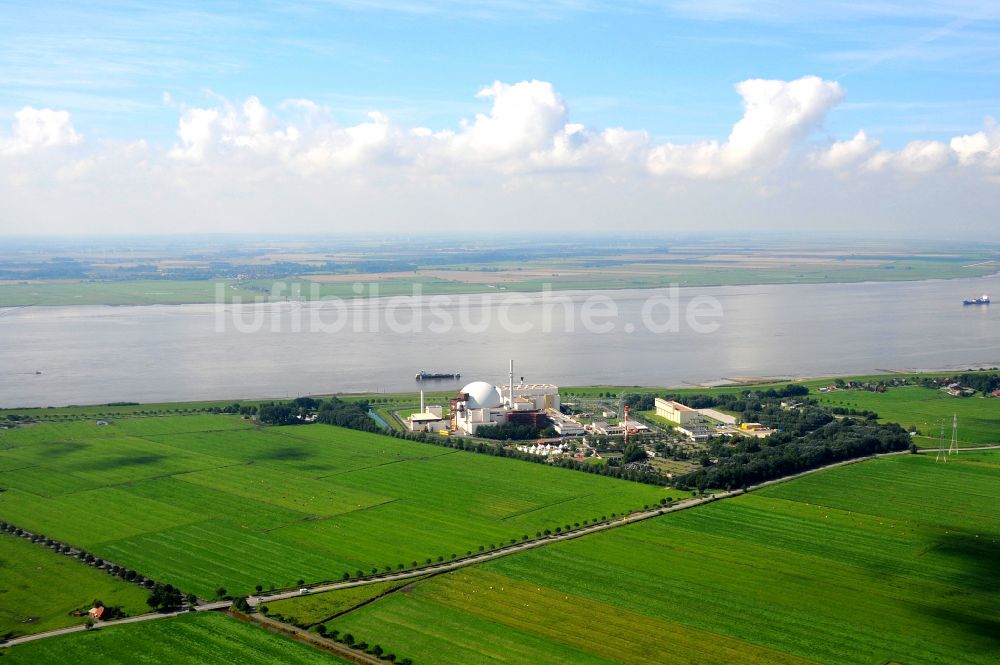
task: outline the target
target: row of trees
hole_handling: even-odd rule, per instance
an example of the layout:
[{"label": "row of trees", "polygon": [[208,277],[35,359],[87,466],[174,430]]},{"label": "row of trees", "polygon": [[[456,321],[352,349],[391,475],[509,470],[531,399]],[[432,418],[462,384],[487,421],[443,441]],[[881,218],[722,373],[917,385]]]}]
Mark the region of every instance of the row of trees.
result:
[{"label": "row of trees", "polygon": [[[286,617],[279,613],[270,613],[268,606],[262,605],[257,608],[261,613],[277,621],[287,623],[302,629],[307,629],[311,628],[320,636],[342,644],[353,649],[362,651],[384,661],[401,665],[412,665],[412,658],[398,658],[395,653],[387,652],[378,644],[372,644],[359,640],[352,633],[342,633],[337,629],[328,629],[324,623],[312,624],[303,623],[297,618],[293,616]],[[235,603],[236,609],[248,614],[252,609],[244,598],[238,598]]]},{"label": "row of trees", "polygon": [[395,663],[399,665],[412,665],[412,659],[406,657],[402,658],[398,658],[394,653],[387,653],[380,645],[376,644],[369,645],[367,642],[358,640],[350,633],[345,633],[341,634],[337,629],[328,630],[324,624],[319,624],[315,630],[321,636],[343,644],[351,648],[365,652],[383,661]]},{"label": "row of trees", "polygon": [[[184,596],[180,590],[169,584],[155,584],[146,602],[149,607],[154,610],[166,611],[180,608],[185,600]],[[197,603],[197,597],[192,594],[188,594],[187,601],[191,606]]]},{"label": "row of trees", "polygon": [[[5,532],[15,536],[25,538],[36,544],[49,548],[55,552],[76,558],[82,563],[103,571],[124,581],[137,584],[151,590],[151,595],[146,602],[151,608],[161,610],[178,608],[184,599],[182,592],[168,584],[164,585],[156,582],[129,568],[107,561],[83,549],[76,549],[69,545],[41,534],[28,531],[8,522],[0,520],[0,532]],[[125,616],[120,607],[109,607],[96,600],[94,606],[105,606],[104,621]],[[188,594],[187,601],[193,605],[198,599],[192,594]]]}]

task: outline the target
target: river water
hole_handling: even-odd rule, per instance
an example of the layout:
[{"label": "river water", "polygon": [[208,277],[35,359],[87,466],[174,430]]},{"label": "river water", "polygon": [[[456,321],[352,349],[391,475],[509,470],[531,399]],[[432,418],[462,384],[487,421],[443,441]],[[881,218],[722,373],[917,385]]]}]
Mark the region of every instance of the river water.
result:
[{"label": "river water", "polygon": [[[896,283],[746,286],[668,290],[632,290],[546,294],[496,294],[458,298],[359,299],[344,303],[290,303],[233,305],[25,307],[0,310],[0,407],[275,397],[336,392],[413,390],[422,385],[413,379],[418,370],[460,372],[463,380],[422,382],[427,389],[453,389],[470,380],[506,381],[508,359],[514,358],[516,378],[567,385],[677,385],[756,377],[805,377],[893,370],[1000,365],[1000,305],[962,307],[962,299],[1000,290],[1000,276],[977,279]],[[694,300],[703,317],[691,321],[685,315]]]}]

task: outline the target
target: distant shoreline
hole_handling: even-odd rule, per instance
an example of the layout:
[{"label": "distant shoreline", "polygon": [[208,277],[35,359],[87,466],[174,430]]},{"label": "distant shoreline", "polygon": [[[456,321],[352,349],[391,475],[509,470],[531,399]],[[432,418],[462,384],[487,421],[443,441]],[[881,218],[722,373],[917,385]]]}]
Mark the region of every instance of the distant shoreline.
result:
[{"label": "distant shoreline", "polygon": [[[88,307],[166,307],[221,304],[213,300],[216,284],[231,284],[226,280],[205,281],[163,281],[161,287],[188,287],[209,288],[213,296],[200,298],[169,300],[145,300],[139,297],[129,301],[86,299],[82,293],[71,298],[52,294],[53,301],[21,302],[2,302],[8,289],[33,287],[54,290],[61,287],[84,291],[94,290],[94,295],[101,296],[100,291],[128,285],[149,284],[149,282],[74,282],[56,281],[22,282],[0,281],[0,318],[12,310],[27,308]],[[553,282],[549,291],[562,294],[598,292],[611,293],[636,290],[651,291],[675,286],[683,290],[749,287],[929,283],[990,279],[1000,276],[1000,269],[987,274],[975,275],[956,275],[948,277],[915,277],[911,279],[879,279],[781,280],[694,284],[679,282],[675,284],[593,285],[570,285]],[[413,280],[409,282],[394,282],[390,284],[396,289],[409,288],[411,293],[388,293],[371,296],[364,293],[357,295],[351,293],[326,295],[317,299],[305,298],[275,298],[254,293],[239,295],[240,301],[228,300],[223,305],[272,305],[293,302],[305,304],[339,300],[383,301],[390,298],[411,297],[413,287],[420,286],[420,297],[442,296],[459,297],[512,294],[527,295],[547,292],[544,287],[519,288],[515,285],[493,288],[483,285],[464,284],[467,289],[453,290],[445,287],[456,283],[429,284]],[[344,284],[350,286],[356,283],[379,288],[386,284],[368,275],[357,275],[356,281]],[[302,277],[286,280],[276,280],[276,283],[307,285],[314,283]]]},{"label": "distant shoreline", "polygon": [[[599,384],[583,386],[561,385],[559,390],[568,392],[584,390],[605,390],[626,392],[630,390],[642,392],[667,391],[679,391],[687,393],[744,387],[768,387],[795,383],[816,385],[843,379],[866,381],[902,377],[939,376],[960,373],[997,372],[1000,368],[992,365],[964,366],[936,369],[884,369],[871,374],[846,374],[826,376],[803,376],[799,377],[781,376],[739,377],[709,384],[695,384],[687,383],[659,386]],[[154,408],[178,407],[199,408],[228,405],[234,403],[255,404],[274,401],[289,401],[292,397],[261,396],[253,397],[244,396],[186,401],[181,400],[160,402],[79,404],[61,405],[0,407],[0,414],[25,412],[46,413],[93,411],[113,409],[125,409],[122,415],[139,415],[139,411]],[[413,396],[415,400],[420,392],[420,385],[415,385],[413,391],[371,392],[366,391],[330,392],[299,395],[317,398],[335,397],[351,399],[405,396]],[[451,390],[424,391],[428,399],[456,392]]]}]

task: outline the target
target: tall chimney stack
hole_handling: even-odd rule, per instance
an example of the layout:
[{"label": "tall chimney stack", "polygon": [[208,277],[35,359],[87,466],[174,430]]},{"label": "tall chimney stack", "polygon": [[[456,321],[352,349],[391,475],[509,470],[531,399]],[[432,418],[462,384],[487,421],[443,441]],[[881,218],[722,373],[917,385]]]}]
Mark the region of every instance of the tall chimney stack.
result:
[{"label": "tall chimney stack", "polygon": [[513,380],[514,373],[513,366],[513,359],[510,359],[509,372],[509,395],[510,409],[514,411],[514,403]]}]

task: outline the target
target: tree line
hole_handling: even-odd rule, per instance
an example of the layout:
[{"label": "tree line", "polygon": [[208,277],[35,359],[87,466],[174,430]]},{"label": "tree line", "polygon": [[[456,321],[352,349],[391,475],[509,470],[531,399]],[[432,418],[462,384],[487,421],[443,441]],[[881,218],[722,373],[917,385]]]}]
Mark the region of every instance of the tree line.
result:
[{"label": "tree line", "polygon": [[874,421],[846,418],[841,420],[834,420],[804,434],[789,432],[776,433],[765,439],[742,439],[735,444],[718,441],[712,443],[709,454],[717,458],[718,462],[684,475],[677,479],[677,487],[682,489],[693,488],[704,490],[709,488],[736,489],[846,460],[882,453],[904,450],[910,446],[910,436],[898,424],[881,424]]},{"label": "tree line", "polygon": [[380,427],[369,415],[370,405],[365,401],[348,401],[333,397],[323,400],[307,397],[300,397],[288,402],[269,402],[261,404],[257,410],[257,421],[264,424],[279,425],[302,424],[308,422],[307,418],[314,415],[317,422],[370,432],[380,431]]}]

